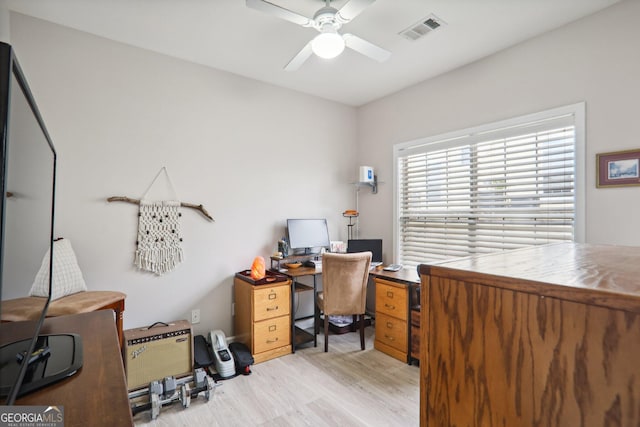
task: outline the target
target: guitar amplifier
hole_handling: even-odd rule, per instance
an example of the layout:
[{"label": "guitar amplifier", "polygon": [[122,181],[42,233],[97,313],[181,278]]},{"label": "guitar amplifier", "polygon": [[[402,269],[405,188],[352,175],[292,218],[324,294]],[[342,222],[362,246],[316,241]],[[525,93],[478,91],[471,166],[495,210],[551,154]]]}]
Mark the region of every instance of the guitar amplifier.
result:
[{"label": "guitar amplifier", "polygon": [[181,320],[169,324],[158,322],[148,327],[126,330],[124,332],[124,360],[128,390],[130,391],[148,386],[151,381],[163,379],[168,376],[178,377],[191,375],[193,368],[193,342],[191,324],[185,320]]}]

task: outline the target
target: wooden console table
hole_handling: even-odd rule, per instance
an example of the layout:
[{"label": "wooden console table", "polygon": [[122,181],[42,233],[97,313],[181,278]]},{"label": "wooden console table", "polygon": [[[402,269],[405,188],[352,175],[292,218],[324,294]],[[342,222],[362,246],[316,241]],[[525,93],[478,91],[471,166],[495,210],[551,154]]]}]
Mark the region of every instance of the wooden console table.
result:
[{"label": "wooden console table", "polygon": [[637,363],[640,349],[640,248],[566,243],[548,245],[462,259],[439,264],[420,266],[421,284],[421,323],[430,333],[421,342],[420,355],[421,387],[420,408],[420,426],[541,426],[552,427],[575,426],[628,426],[640,424],[640,370]]},{"label": "wooden console table", "polygon": [[[122,347],[123,341],[123,313],[125,309],[125,294],[117,291],[83,291],[51,301],[47,311],[47,317],[53,317],[77,314],[101,310],[113,310],[120,344]],[[2,307],[1,318],[2,322],[13,322],[33,320],[38,319],[46,302],[46,298],[40,297],[23,297],[14,299],[2,301]]]},{"label": "wooden console table", "polygon": [[[123,364],[120,351],[120,345],[112,312],[107,310],[45,319],[41,334],[76,333],[82,337],[83,349],[83,367],[74,375],[44,388],[23,396],[16,401],[17,405],[55,405],[64,407],[65,426],[132,426],[133,422],[130,408]],[[29,337],[28,334],[33,331],[33,322],[10,322],[1,324],[0,345]]]}]

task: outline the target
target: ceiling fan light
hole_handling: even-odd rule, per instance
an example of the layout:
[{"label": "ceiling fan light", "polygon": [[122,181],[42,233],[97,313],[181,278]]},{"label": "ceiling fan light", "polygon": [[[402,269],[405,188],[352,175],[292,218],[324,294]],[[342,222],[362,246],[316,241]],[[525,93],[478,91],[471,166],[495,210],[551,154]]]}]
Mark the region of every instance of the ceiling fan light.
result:
[{"label": "ceiling fan light", "polygon": [[345,47],[345,42],[341,35],[336,32],[323,32],[315,37],[312,42],[312,50],[319,57],[327,59],[335,58],[342,53]]}]

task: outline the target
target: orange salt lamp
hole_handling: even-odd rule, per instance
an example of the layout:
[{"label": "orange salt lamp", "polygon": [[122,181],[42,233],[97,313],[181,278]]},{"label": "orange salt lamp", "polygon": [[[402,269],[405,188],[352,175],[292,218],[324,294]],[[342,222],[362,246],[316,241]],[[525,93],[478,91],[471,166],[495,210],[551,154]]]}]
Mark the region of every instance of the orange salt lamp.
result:
[{"label": "orange salt lamp", "polygon": [[266,274],[265,269],[265,259],[261,256],[257,256],[254,260],[251,267],[251,278],[254,280],[259,280],[264,278]]}]

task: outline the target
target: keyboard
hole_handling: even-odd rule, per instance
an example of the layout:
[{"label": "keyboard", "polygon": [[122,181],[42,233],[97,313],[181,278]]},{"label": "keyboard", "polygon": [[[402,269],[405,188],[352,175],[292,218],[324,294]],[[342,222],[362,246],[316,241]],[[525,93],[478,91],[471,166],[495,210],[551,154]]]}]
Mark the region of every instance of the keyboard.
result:
[{"label": "keyboard", "polygon": [[372,267],[377,267],[383,264],[381,263],[383,262],[371,262],[370,265]]},{"label": "keyboard", "polygon": [[404,267],[400,264],[391,264],[383,268],[384,269],[382,270],[395,272],[400,270]]}]

